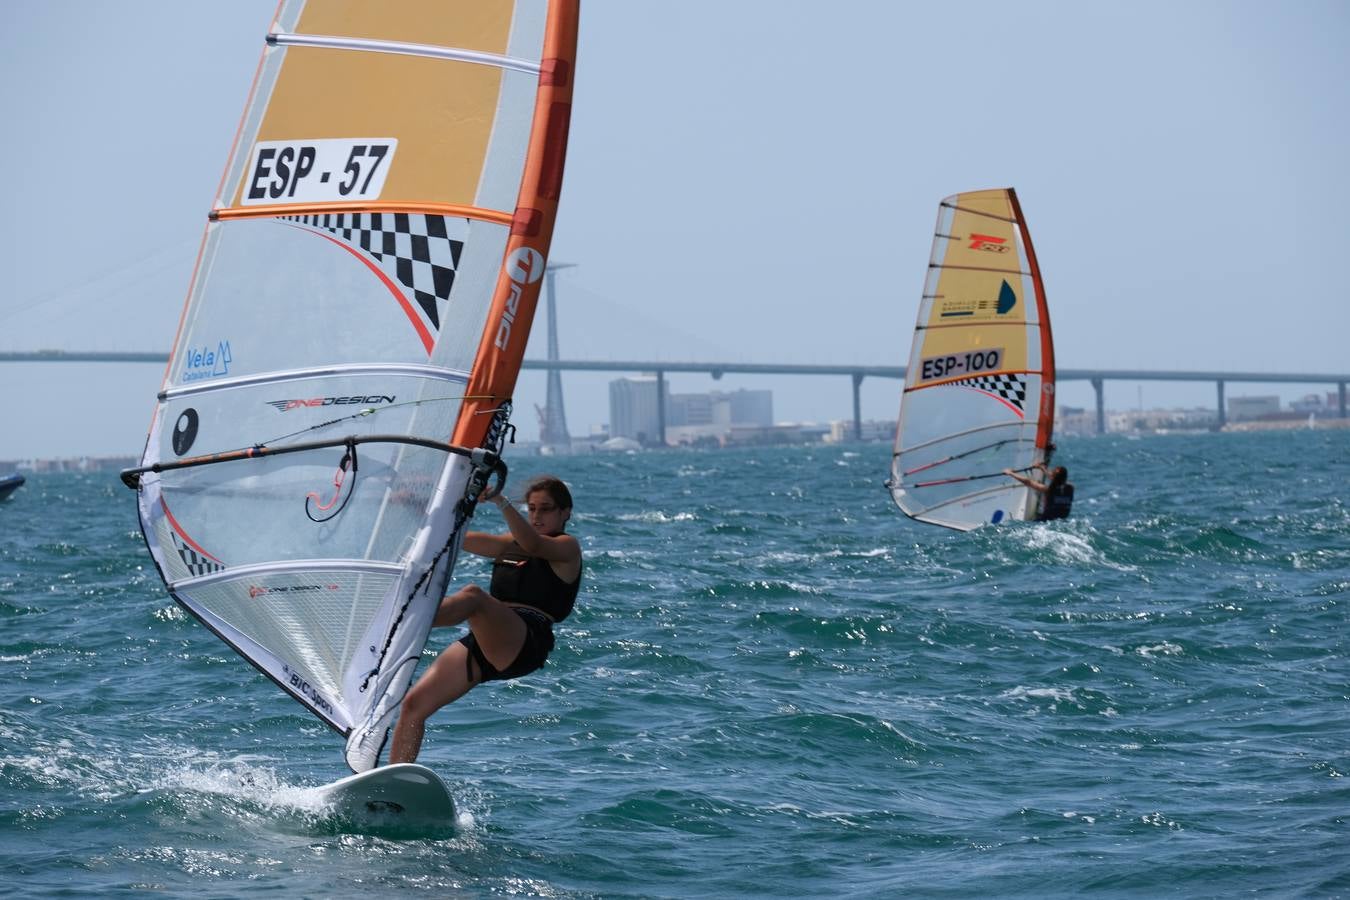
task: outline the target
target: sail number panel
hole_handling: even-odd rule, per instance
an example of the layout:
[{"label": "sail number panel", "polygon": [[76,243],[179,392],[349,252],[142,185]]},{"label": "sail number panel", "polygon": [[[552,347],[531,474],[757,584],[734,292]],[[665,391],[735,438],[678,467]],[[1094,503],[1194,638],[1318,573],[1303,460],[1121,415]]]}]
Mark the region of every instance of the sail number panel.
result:
[{"label": "sail number panel", "polygon": [[958,354],[947,354],[925,358],[921,362],[921,372],[920,381],[927,381],[964,375],[988,372],[997,370],[1004,354],[1004,348],[989,348],[989,349]]},{"label": "sail number panel", "polygon": [[398,142],[395,138],[346,138],[259,142],[255,145],[241,202],[245,205],[273,204],[280,202],[310,203],[376,199],[381,194]]}]

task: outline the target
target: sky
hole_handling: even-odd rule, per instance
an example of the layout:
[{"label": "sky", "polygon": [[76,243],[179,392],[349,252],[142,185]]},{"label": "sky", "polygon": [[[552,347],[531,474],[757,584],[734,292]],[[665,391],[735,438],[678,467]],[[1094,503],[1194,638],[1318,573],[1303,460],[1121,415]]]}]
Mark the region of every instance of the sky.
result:
[{"label": "sky", "polygon": [[[1350,4],[1337,0],[1292,3],[1147,0],[1125,4],[1058,2],[920,4],[878,0],[683,0],[679,3],[584,0],[564,194],[550,258],[575,265],[555,275],[563,358],[892,365],[906,363],[940,199],[960,191],[1015,186],[1044,272],[1060,368],[1350,373],[1350,304],[1343,273],[1350,232]],[[0,222],[0,351],[47,349],[169,352],[201,235],[275,7],[273,0],[188,3],[172,0],[0,3],[0,111],[7,126],[0,153],[9,201]],[[140,453],[164,369],[157,364],[0,364],[9,409],[0,432],[0,460]],[[848,377],[672,375],[668,376],[673,392],[772,388],[777,420],[826,422],[852,415]],[[1212,383],[1107,382],[1107,407],[1214,406]],[[564,373],[567,421],[574,436],[608,421],[608,374]],[[523,371],[516,400],[519,435],[535,438],[546,376]],[[875,377],[862,383],[863,418],[895,419],[901,383]],[[1325,393],[1332,385],[1229,384],[1227,395]],[[1060,403],[1091,406],[1094,394],[1085,382],[1061,382]],[[543,306],[526,356],[546,355]]]}]

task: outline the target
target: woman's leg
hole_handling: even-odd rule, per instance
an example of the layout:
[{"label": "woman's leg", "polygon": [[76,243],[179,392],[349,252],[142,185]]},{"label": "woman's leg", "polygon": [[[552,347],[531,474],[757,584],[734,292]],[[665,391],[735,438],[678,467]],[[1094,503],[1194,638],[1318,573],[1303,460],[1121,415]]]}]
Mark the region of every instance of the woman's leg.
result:
[{"label": "woman's leg", "polygon": [[[391,764],[414,761],[419,753],[427,719],[440,708],[460,698],[482,680],[482,674],[463,643],[455,642],[430,666],[404,698],[393,737],[389,760]],[[526,625],[513,609],[492,597],[476,585],[469,584],[451,596],[443,599],[433,622],[434,627],[453,625],[466,621],[483,654],[494,667],[500,670],[508,668],[518,656],[526,638]]]},{"label": "woman's leg", "polygon": [[443,599],[433,623],[434,627],[453,625],[466,621],[485,657],[498,670],[505,670],[515,661],[524,644],[527,631],[524,621],[513,608],[491,596],[475,584],[469,584],[454,594]]},{"label": "woman's leg", "polygon": [[415,761],[422,743],[426,721],[435,711],[461,697],[481,681],[481,675],[466,646],[456,641],[447,648],[418,680],[405,696],[401,705],[399,718],[394,730],[389,760],[390,764]]}]

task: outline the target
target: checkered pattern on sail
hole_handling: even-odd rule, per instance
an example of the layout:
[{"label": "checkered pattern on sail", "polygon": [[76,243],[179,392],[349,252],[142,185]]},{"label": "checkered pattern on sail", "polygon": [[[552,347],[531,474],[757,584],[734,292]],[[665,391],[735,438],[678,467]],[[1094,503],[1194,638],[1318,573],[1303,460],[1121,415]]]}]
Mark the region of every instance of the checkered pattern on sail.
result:
[{"label": "checkered pattern on sail", "polygon": [[179,535],[170,531],[171,538],[178,554],[192,576],[201,576],[225,570],[225,567],[220,562],[198,552],[181,539]]},{"label": "checkered pattern on sail", "polygon": [[1019,374],[997,374],[976,376],[959,380],[953,383],[960,386],[969,387],[1000,398],[1015,408],[1019,416],[1024,414],[1024,406],[1026,394],[1026,378]]},{"label": "checkered pattern on sail", "polygon": [[400,213],[353,213],[292,216],[282,218],[323,229],[364,250],[385,267],[411,292],[433,327],[439,330],[438,301],[448,301],[464,242],[450,238],[444,216]]}]

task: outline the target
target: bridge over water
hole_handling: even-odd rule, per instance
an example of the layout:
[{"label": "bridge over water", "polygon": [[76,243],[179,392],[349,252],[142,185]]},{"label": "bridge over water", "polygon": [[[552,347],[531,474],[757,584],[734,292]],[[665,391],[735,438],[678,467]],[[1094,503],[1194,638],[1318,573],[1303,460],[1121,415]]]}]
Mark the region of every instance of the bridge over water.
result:
[{"label": "bridge over water", "polygon": [[[557,371],[626,372],[653,373],[656,377],[661,440],[665,433],[664,376],[671,372],[707,374],[718,380],[725,374],[840,376],[851,378],[855,437],[861,437],[860,385],[868,377],[904,379],[906,366],[890,366],[715,362],[560,360],[525,359],[522,364],[523,369]],[[1098,434],[1105,432],[1104,385],[1106,381],[1200,381],[1216,383],[1219,426],[1225,423],[1225,385],[1230,382],[1332,384],[1338,385],[1340,418],[1347,417],[1347,385],[1350,381],[1350,374],[1150,370],[1093,369],[1062,369],[1057,370],[1057,382],[1088,380],[1095,390]],[[143,363],[168,364],[168,354],[160,353],[40,350],[28,352],[0,352],[0,362],[68,362]]]}]

